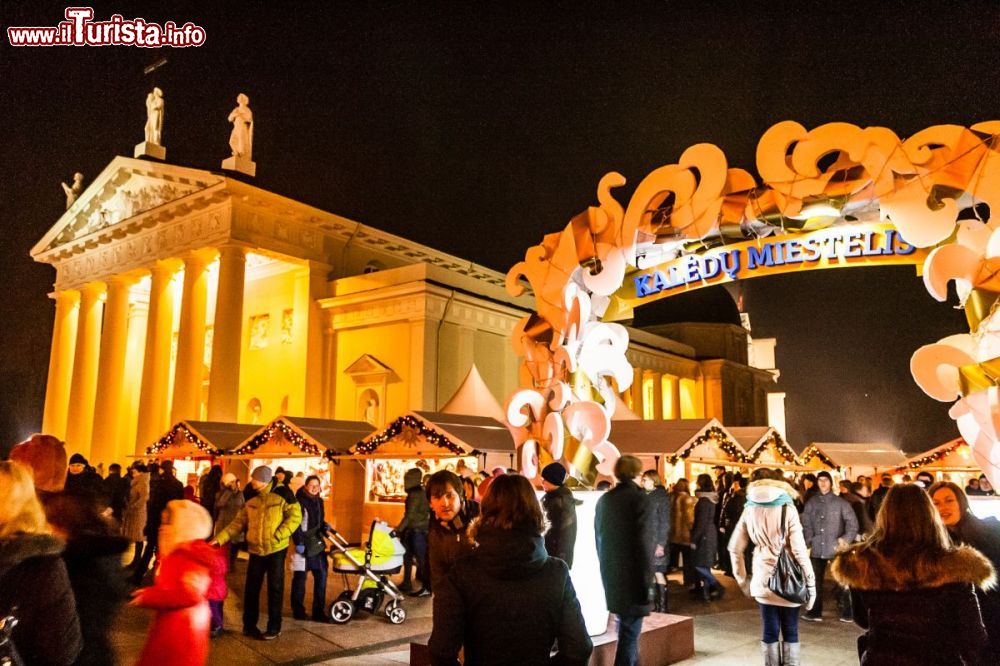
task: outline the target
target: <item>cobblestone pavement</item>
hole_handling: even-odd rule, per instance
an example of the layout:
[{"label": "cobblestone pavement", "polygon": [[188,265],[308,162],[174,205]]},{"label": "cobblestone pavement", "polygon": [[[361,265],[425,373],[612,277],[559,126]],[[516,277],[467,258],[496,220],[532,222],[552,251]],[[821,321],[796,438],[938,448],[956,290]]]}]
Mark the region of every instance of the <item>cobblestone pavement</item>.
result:
[{"label": "cobblestone pavement", "polygon": [[[273,664],[297,665],[318,664],[341,666],[408,663],[410,641],[425,641],[432,628],[430,599],[406,599],[408,618],[402,625],[392,625],[382,616],[372,616],[362,613],[345,626],[293,620],[288,600],[291,575],[287,573],[283,630],[279,638],[266,642],[245,638],[241,633],[242,590],[246,561],[241,559],[229,576],[230,594],[225,607],[225,633],[213,640],[209,664],[215,666],[242,664],[263,666]],[[678,576],[672,576],[670,586],[670,612],[695,617],[695,657],[680,663],[685,666],[755,664],[761,661],[759,651],[760,622],[756,604],[742,596],[732,580],[718,575],[728,590],[725,599],[708,604],[693,598],[683,589]],[[803,664],[830,666],[857,664],[855,642],[860,631],[855,625],[838,622],[831,592],[828,588],[829,610],[823,623],[800,622]],[[115,624],[114,639],[121,664],[135,663],[141,650],[151,616],[148,611],[126,607]],[[328,587],[328,600],[334,599],[344,587],[341,575],[331,575]],[[307,590],[306,607],[310,607],[311,593]],[[260,627],[264,626],[266,616],[262,613]]]}]

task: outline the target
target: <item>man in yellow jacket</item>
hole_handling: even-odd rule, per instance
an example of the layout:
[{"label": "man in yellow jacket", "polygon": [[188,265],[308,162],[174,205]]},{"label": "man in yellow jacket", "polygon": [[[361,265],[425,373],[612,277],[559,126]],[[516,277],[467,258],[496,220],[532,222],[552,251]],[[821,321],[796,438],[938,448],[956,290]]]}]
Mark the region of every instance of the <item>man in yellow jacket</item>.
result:
[{"label": "man in yellow jacket", "polygon": [[[252,471],[247,501],[236,518],[215,537],[215,543],[221,545],[227,543],[245,532],[249,554],[244,595],[243,634],[263,641],[279,637],[281,631],[286,551],[292,534],[302,524],[301,508],[290,490],[273,479],[273,473],[269,466],[259,466]],[[266,632],[262,634],[257,626],[259,615],[259,598],[265,575],[268,582],[268,620]]]}]

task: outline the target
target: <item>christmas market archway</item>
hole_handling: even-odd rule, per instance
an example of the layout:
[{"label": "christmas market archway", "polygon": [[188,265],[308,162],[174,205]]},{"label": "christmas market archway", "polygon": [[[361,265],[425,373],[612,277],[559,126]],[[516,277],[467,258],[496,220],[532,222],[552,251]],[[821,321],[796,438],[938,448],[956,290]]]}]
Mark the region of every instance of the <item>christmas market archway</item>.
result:
[{"label": "christmas market archway", "polygon": [[597,185],[597,203],[572,219],[562,231],[546,235],[507,275],[507,290],[517,297],[531,285],[537,310],[520,321],[511,339],[532,384],[507,400],[506,419],[520,451],[522,471],[531,478],[547,460],[563,460],[574,473],[575,447],[585,447],[596,460],[599,473],[610,474],[619,455],[610,426],[617,394],[630,386],[634,375],[626,356],[628,333],[617,321],[644,303],[701,286],[780,272],[890,263],[916,264],[932,297],[946,301],[948,281],[954,280],[971,329],[917,349],[910,362],[915,381],[931,398],[954,403],[950,412],[977,460],[996,486],[1000,479],[1000,393],[1000,318],[993,317],[1000,293],[1000,235],[988,212],[1000,206],[1000,121],[929,127],[904,140],[888,128],[831,123],[809,130],[793,120],[772,126],[760,139],[755,156],[761,183],[747,171],[729,166],[722,150],[708,143],[687,148],[677,163],[663,166],[646,175],[624,207],[611,193],[626,182],[621,173],[607,173]]}]

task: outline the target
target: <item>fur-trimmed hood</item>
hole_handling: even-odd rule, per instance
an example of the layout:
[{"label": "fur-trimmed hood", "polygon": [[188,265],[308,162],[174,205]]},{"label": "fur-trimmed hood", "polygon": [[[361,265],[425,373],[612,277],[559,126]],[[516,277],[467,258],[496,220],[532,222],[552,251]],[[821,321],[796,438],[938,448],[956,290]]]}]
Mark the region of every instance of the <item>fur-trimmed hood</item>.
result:
[{"label": "fur-trimmed hood", "polygon": [[49,557],[61,555],[65,546],[64,542],[52,535],[46,534],[38,534],[26,535],[22,534],[0,541],[0,577],[26,560],[37,557]]},{"label": "fur-trimmed hood", "polygon": [[783,492],[789,495],[793,501],[798,497],[797,491],[789,484],[783,481],[768,479],[762,479],[749,483],[746,493],[746,496],[749,501],[761,504],[766,504],[775,501],[780,495]]},{"label": "fur-trimmed hood", "polygon": [[916,589],[933,588],[956,583],[973,584],[982,589],[992,589],[996,584],[996,574],[990,561],[978,551],[968,546],[961,546],[939,558],[915,557],[904,563],[889,558],[860,544],[856,544],[837,555],[831,565],[831,573],[840,584],[859,590],[907,591]]}]

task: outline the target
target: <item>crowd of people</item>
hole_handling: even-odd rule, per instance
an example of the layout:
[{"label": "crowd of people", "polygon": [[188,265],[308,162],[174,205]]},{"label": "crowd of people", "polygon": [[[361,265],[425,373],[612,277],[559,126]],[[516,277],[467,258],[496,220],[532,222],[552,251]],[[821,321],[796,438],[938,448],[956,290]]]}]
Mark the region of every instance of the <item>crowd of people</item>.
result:
[{"label": "crowd of people", "polygon": [[[890,474],[838,483],[826,472],[792,478],[779,469],[758,468],[748,477],[719,468],[690,482],[683,477],[668,487],[635,457],[622,456],[596,505],[594,531],[607,608],[617,618],[616,664],[637,664],[643,618],[669,609],[667,576],[675,572],[694,597],[709,605],[724,597],[726,576],[759,605],[762,628],[761,652],[765,666],[795,666],[802,661],[798,630],[799,618],[822,623],[827,574],[838,619],[864,628],[857,650],[861,664],[988,664],[1000,650],[1000,597],[994,574],[1000,563],[1000,523],[973,516],[967,496],[993,492],[984,477],[964,488],[924,473],[895,485]],[[105,477],[53,437],[38,435],[12,449],[9,462],[0,462],[0,618],[12,613],[18,621],[5,648],[28,664],[115,664],[110,632],[118,610],[126,603],[154,611],[139,664],[205,664],[211,639],[223,630],[223,608],[238,543],[247,551],[242,614],[242,633],[260,641],[281,635],[286,567],[292,569],[291,606],[295,619],[327,623],[328,531],[319,477],[300,478],[263,465],[253,469],[246,487],[216,465],[187,487],[177,479],[171,462],[111,465]],[[497,468],[488,474],[444,469],[429,475],[417,465],[405,473],[405,512],[395,531],[407,549],[401,589],[417,597],[433,596],[433,629],[428,646],[433,664],[478,664],[587,664],[593,651],[571,577],[578,531],[577,505],[565,466],[553,462],[542,469],[538,488],[513,470]],[[268,621],[261,632],[259,600],[266,579]],[[798,575],[799,592],[789,592],[777,576]],[[309,574],[313,574],[311,609],[304,605]]]}]

